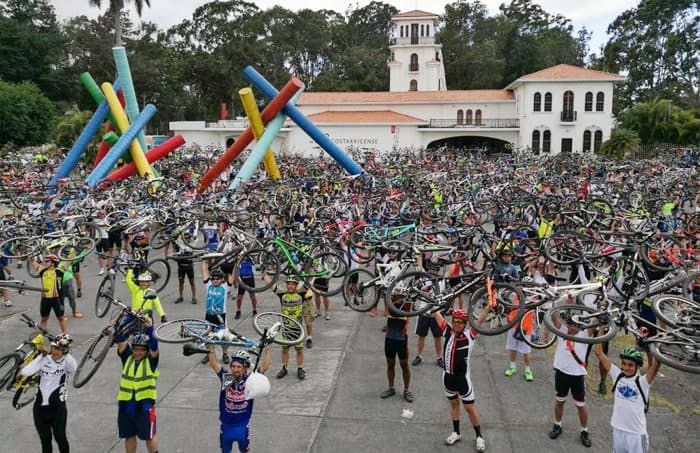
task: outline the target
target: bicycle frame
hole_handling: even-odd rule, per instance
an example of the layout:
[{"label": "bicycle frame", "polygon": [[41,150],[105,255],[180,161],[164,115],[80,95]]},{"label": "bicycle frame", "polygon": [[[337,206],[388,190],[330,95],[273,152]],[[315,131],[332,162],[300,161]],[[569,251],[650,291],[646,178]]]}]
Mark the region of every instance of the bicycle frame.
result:
[{"label": "bicycle frame", "polygon": [[322,263],[318,262],[303,248],[287,241],[278,236],[273,239],[273,242],[284,255],[285,258],[292,268],[297,269],[297,264],[291,254],[289,249],[291,249],[299,254],[298,258],[302,261],[314,262],[314,264],[321,264],[321,269],[317,271],[312,271],[308,272],[300,269],[297,273],[299,277],[303,278],[312,277],[326,277],[332,272],[325,267]]}]

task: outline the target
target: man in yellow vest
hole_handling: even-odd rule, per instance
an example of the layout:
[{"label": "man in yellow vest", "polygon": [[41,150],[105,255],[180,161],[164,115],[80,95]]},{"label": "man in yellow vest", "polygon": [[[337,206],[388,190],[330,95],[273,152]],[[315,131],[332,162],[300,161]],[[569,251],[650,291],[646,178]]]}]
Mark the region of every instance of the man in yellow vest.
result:
[{"label": "man in yellow vest", "polygon": [[137,437],[146,442],[148,453],[158,453],[158,443],[156,437],[156,414],[155,409],[156,395],[156,381],[159,375],[158,364],[159,358],[158,343],[153,334],[153,325],[150,319],[146,318],[147,329],[145,334],[135,334],[129,344],[126,337],[117,338],[118,346],[117,352],[122,362],[120,386],[118,396],[119,407],[118,412],[118,419],[119,437],[125,440],[125,447],[126,453],[135,453],[137,448]]}]

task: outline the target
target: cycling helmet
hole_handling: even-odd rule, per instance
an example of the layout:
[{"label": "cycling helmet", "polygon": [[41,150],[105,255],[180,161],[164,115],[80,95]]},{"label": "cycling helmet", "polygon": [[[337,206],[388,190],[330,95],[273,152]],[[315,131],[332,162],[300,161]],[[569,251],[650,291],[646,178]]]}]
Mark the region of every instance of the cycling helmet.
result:
[{"label": "cycling helmet", "polygon": [[522,277],[521,281],[525,283],[530,283],[534,282],[534,280],[531,276],[527,276],[527,275]]},{"label": "cycling helmet", "polygon": [[288,277],[287,275],[286,282],[289,283],[299,283],[299,279],[295,276],[293,275],[289,275]]},{"label": "cycling helmet", "polygon": [[210,275],[210,278],[213,279],[220,279],[224,278],[224,275],[222,271],[218,270],[214,270]]},{"label": "cycling helmet", "polygon": [[243,350],[239,350],[232,354],[231,355],[231,362],[237,361],[241,363],[245,368],[250,367],[251,363],[251,357],[249,353],[247,351]]},{"label": "cycling helmet", "polygon": [[149,300],[156,299],[158,296],[157,292],[153,289],[152,288],[148,288],[144,293],[144,298],[145,300]]},{"label": "cycling helmet", "polygon": [[45,260],[53,261],[52,262],[57,265],[60,261],[58,257],[55,255],[52,254],[47,256],[46,255]]},{"label": "cycling helmet", "polygon": [[130,345],[132,349],[136,346],[144,347],[144,348],[148,349],[148,347],[150,339],[148,335],[141,333],[142,334],[137,334],[132,337],[130,343]]},{"label": "cycling helmet", "polygon": [[453,319],[458,319],[462,320],[466,322],[468,318],[468,316],[467,312],[461,309],[456,309],[452,311],[452,315]]},{"label": "cycling helmet", "polygon": [[634,361],[638,366],[642,366],[644,361],[642,353],[634,348],[628,347],[622,350],[620,354],[620,359],[626,359]]},{"label": "cycling helmet", "polygon": [[51,347],[57,348],[64,354],[68,353],[73,342],[72,337],[68,334],[60,334],[53,339],[50,343]]},{"label": "cycling helmet", "polygon": [[139,282],[149,282],[153,281],[153,278],[150,272],[146,271],[138,275],[137,280]]}]

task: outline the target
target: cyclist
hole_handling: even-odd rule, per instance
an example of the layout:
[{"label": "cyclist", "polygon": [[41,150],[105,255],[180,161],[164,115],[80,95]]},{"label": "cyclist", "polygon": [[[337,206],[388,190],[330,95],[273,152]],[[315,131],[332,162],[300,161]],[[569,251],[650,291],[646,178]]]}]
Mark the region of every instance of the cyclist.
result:
[{"label": "cyclist", "polygon": [[[450,410],[453,427],[453,432],[446,437],[444,442],[448,445],[452,445],[461,440],[459,399],[464,406],[476,435],[475,444],[476,451],[483,452],[486,448],[485,440],[481,433],[480,418],[475,405],[475,392],[470,378],[471,356],[477,333],[472,326],[467,330],[468,316],[464,310],[456,309],[452,311],[453,321],[451,327],[440,312],[434,312],[433,315],[445,337],[442,354],[444,363],[442,381],[446,396],[450,403]],[[488,309],[484,311],[475,323],[479,326],[484,322],[489,313]]]},{"label": "cyclist", "polygon": [[144,264],[148,262],[148,256],[150,249],[148,238],[145,232],[141,231],[136,234],[130,244],[132,256],[134,260],[140,262]]},{"label": "cyclist", "polygon": [[[231,286],[229,282],[221,271],[215,270],[209,276],[207,264],[203,260],[202,265],[202,270],[203,282],[206,286],[205,292],[206,296],[205,304],[206,306],[205,320],[218,326],[226,326],[226,305]],[[222,359],[224,364],[229,364],[228,350],[227,346],[222,345]],[[202,360],[202,363],[206,363],[209,357],[205,356]]]},{"label": "cyclist", "polygon": [[243,452],[249,451],[250,422],[252,415],[254,399],[267,395],[270,389],[270,384],[268,379],[264,374],[270,366],[271,358],[271,348],[266,348],[259,371],[251,371],[251,357],[247,351],[240,350],[231,355],[230,373],[217,360],[213,345],[209,345],[208,360],[212,369],[218,377],[221,383],[219,400],[220,440],[220,446],[222,453],[231,453],[234,442],[237,442],[239,450]]},{"label": "cyclist", "polygon": [[604,353],[601,344],[596,344],[594,349],[602,367],[609,371],[614,383],[612,390],[614,401],[612,417],[610,422],[613,428],[613,452],[618,453],[628,453],[647,452],[649,448],[646,414],[648,409],[649,393],[650,388],[658,372],[660,365],[658,361],[652,358],[649,367],[643,376],[639,372],[644,362],[642,353],[634,348],[624,348],[620,354],[620,367],[615,366]]},{"label": "cyclist", "polygon": [[158,316],[160,317],[161,323],[167,322],[167,318],[161,304],[156,291],[150,288],[153,280],[151,273],[147,271],[140,274],[134,280],[133,276],[134,270],[130,268],[127,272],[126,277],[126,284],[132,296],[132,301],[131,308],[135,311],[148,312],[152,313],[154,309]]},{"label": "cyclist", "polygon": [[64,315],[64,307],[61,301],[61,290],[62,282],[65,270],[65,266],[71,265],[67,264],[62,268],[58,266],[60,262],[57,256],[53,255],[49,255],[45,257],[44,264],[40,265],[34,261],[30,262],[41,277],[43,289],[40,308],[40,312],[41,320],[39,325],[45,329],[48,323],[48,319],[52,309],[59,323],[60,330],[65,334],[67,330],[66,319]]},{"label": "cyclist", "polygon": [[95,250],[97,253],[97,258],[99,269],[98,275],[103,275],[105,271],[105,262],[103,256],[106,257],[106,266],[111,267],[111,250],[109,240],[109,232],[110,226],[109,222],[105,217],[105,211],[98,211],[98,218],[94,221],[95,231],[95,237],[96,241],[95,246]]},{"label": "cyclist", "polygon": [[[385,399],[397,394],[394,388],[395,370],[396,358],[398,357],[402,373],[402,378],[404,386],[403,396],[405,401],[411,403],[414,401],[414,396],[409,389],[411,373],[408,363],[409,352],[408,347],[408,337],[407,333],[408,329],[409,317],[394,316],[390,311],[388,313],[385,334],[384,350],[387,367],[387,374],[388,388],[380,394],[380,398]],[[403,305],[405,301],[401,298],[396,298],[392,295],[392,302],[397,306]]]},{"label": "cyclist", "polygon": [[192,296],[192,303],[196,304],[196,287],[194,283],[194,269],[191,257],[187,257],[193,250],[185,243],[191,239],[191,234],[188,230],[182,233],[183,238],[178,237],[174,243],[174,247],[177,254],[182,256],[177,258],[178,274],[178,297],[174,303],[177,304],[183,302],[183,296],[185,277],[189,280]]},{"label": "cyclist", "polygon": [[31,362],[21,369],[21,375],[29,377],[39,372],[39,390],[33,406],[33,415],[35,427],[39,436],[42,447],[42,453],[50,453],[52,449],[52,438],[56,440],[60,453],[69,453],[69,445],[66,434],[67,413],[66,400],[67,385],[69,378],[76,370],[77,366],[75,358],[69,352],[73,341],[69,334],[59,334],[50,343],[50,352],[45,350]]},{"label": "cyclist", "polygon": [[[9,267],[9,258],[4,257],[0,255],[0,280],[13,280],[14,278]],[[9,290],[5,288],[2,291],[3,298],[5,306],[9,308],[13,306],[9,296]],[[3,253],[8,255],[12,254],[10,249],[11,245],[8,241],[7,247],[3,251]]]},{"label": "cyclist", "polygon": [[[309,315],[313,318],[313,310],[311,302],[312,295],[310,290],[305,290],[299,287],[299,282],[295,276],[289,275],[286,280],[286,289],[279,288],[277,284],[272,287],[272,291],[279,297],[281,305],[281,313],[291,317],[300,322]],[[303,368],[304,362],[304,343],[300,342],[295,345],[296,354],[297,374],[299,380],[304,380],[306,376],[306,372]],[[279,379],[283,378],[288,374],[287,365],[289,361],[289,346],[283,346],[281,355],[282,367],[276,376]],[[272,281],[269,275],[263,272],[263,280],[268,284]]]},{"label": "cyclist", "polygon": [[135,453],[137,446],[137,437],[146,442],[148,453],[158,453],[158,443],[156,437],[156,418],[155,403],[157,398],[156,383],[160,373],[158,369],[159,357],[158,343],[153,334],[153,327],[151,318],[146,318],[146,333],[136,333],[128,344],[127,337],[121,337],[117,339],[117,351],[122,363],[121,377],[118,396],[118,419],[119,437],[125,440],[125,453]]},{"label": "cyclist", "polygon": [[73,269],[69,262],[64,261],[59,263],[59,267],[66,269],[62,278],[61,293],[61,303],[65,308],[65,300],[68,299],[74,318],[83,318],[83,315],[77,310],[75,294],[75,290],[73,284],[74,277],[73,273]]},{"label": "cyclist", "polygon": [[[247,257],[240,261],[238,269],[239,275],[242,281],[249,287],[255,287],[255,280],[253,270],[254,265],[252,261],[249,257]],[[241,315],[241,309],[242,303],[246,290],[243,286],[239,284],[237,292],[235,319],[240,319]],[[248,289],[249,298],[250,296],[253,311],[253,315],[257,315],[257,298],[254,292]]]}]

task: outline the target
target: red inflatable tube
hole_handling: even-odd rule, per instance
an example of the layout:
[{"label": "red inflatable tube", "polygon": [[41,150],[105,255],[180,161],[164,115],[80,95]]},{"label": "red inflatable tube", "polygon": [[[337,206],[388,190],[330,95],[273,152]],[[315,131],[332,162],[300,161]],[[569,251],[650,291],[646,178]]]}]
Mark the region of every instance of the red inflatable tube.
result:
[{"label": "red inflatable tube", "polygon": [[[225,152],[222,156],[201,179],[197,188],[198,193],[203,193],[206,189],[238,156],[254,138],[253,129],[249,126]],[[261,117],[264,124],[266,124],[276,116],[299,89],[305,85],[298,78],[294,77],[280,90],[279,94],[270,101],[261,113]]]},{"label": "red inflatable tube", "polygon": [[[160,145],[152,149],[145,153],[145,156],[149,164],[161,158],[166,156],[173,151],[186,143],[183,136],[179,134],[165,141]],[[136,165],[132,162],[123,166],[106,177],[107,180],[116,181],[123,180],[137,173]]]}]

